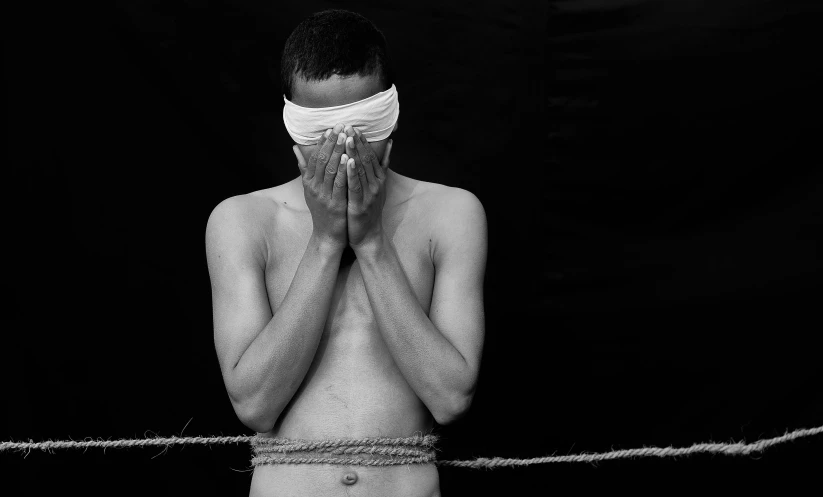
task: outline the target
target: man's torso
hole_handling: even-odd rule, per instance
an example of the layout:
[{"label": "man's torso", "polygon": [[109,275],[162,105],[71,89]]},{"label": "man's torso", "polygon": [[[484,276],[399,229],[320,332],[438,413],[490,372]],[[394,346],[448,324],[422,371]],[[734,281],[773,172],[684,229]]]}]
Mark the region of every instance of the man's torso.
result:
[{"label": "man's torso", "polygon": [[[325,326],[313,361],[302,383],[267,436],[297,439],[311,439],[383,437],[406,437],[420,432],[429,433],[434,419],[402,375],[381,335],[366,292],[358,261],[349,254],[343,257],[335,285]],[[251,488],[251,496],[308,495],[392,495],[396,497],[431,497],[440,495],[438,474],[435,465],[372,466],[286,465],[263,465],[256,467]],[[436,238],[432,228],[438,205],[447,194],[449,187],[398,176],[396,196],[387,199],[383,212],[383,228],[397,253],[400,263],[423,310],[429,314],[435,273],[431,254]],[[312,217],[302,200],[302,185],[299,179],[279,186],[250,194],[271,205],[260,218],[260,233],[267,255],[265,278],[271,310],[276,313],[288,290],[312,233]],[[345,486],[340,479],[352,470],[357,474],[357,483]]]}]

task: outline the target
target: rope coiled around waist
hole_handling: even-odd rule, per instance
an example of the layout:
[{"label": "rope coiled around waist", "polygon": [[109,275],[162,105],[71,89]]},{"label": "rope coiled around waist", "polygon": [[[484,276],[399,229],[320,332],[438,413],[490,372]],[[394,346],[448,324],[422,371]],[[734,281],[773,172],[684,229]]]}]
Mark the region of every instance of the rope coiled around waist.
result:
[{"label": "rope coiled around waist", "polygon": [[429,434],[398,438],[378,437],[355,439],[310,440],[265,437],[257,435],[251,438],[251,444],[253,451],[252,466],[274,464],[322,464],[376,466],[382,466],[435,463],[437,435]]}]

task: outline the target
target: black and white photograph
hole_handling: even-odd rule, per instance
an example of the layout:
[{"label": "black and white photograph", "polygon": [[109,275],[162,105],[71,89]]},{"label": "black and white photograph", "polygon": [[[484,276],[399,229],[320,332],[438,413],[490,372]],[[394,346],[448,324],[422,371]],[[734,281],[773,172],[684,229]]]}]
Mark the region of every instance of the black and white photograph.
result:
[{"label": "black and white photograph", "polygon": [[823,3],[797,0],[575,0],[450,2],[133,0],[106,2],[15,2],[4,6],[5,166],[5,299],[2,384],[5,399],[0,434],[0,496],[88,496],[399,497],[732,494],[811,495],[818,488],[823,464],[823,367],[820,324],[823,295],[823,56]]}]

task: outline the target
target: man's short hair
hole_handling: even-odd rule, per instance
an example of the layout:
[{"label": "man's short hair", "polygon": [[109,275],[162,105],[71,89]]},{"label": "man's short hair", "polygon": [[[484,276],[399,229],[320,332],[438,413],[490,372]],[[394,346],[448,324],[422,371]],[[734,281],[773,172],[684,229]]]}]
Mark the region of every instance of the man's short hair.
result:
[{"label": "man's short hair", "polygon": [[300,23],[294,30],[286,41],[281,58],[281,86],[284,94],[288,100],[292,100],[294,77],[299,74],[308,81],[320,81],[328,79],[333,75],[348,76],[356,74],[360,76],[378,75],[384,90],[389,89],[394,82],[394,73],[384,35],[371,21],[359,14],[339,9],[331,9],[315,13]]}]

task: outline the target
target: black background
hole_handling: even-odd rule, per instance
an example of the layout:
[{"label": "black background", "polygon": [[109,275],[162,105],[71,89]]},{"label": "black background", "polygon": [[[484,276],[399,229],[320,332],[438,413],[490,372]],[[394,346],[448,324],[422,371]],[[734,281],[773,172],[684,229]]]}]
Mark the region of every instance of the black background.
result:
[{"label": "black background", "polygon": [[[287,182],[299,175],[281,118],[282,98],[276,77],[280,52],[289,32],[310,13],[333,6],[362,13],[384,31],[396,62],[403,124],[396,134],[391,166],[403,175],[471,190],[485,205],[489,226],[489,255],[486,279],[487,338],[479,387],[469,416],[442,430],[442,459],[536,456],[715,441],[752,441],[823,424],[820,382],[821,172],[820,166],[821,58],[816,49],[823,17],[815,2],[719,0],[712,1],[574,1],[562,2],[291,2],[121,1],[102,6],[33,2],[4,11],[8,162],[5,167],[4,283],[14,296],[3,316],[3,441],[188,435],[251,434],[236,418],[226,395],[214,350],[204,232],[209,212],[221,199]],[[671,490],[777,479],[786,487],[815,480],[823,461],[821,436],[777,446],[756,457],[713,456],[537,466],[489,471],[443,468],[443,495],[546,495],[559,492]],[[0,455],[4,495],[247,495],[249,447],[241,446],[129,449]]]}]

